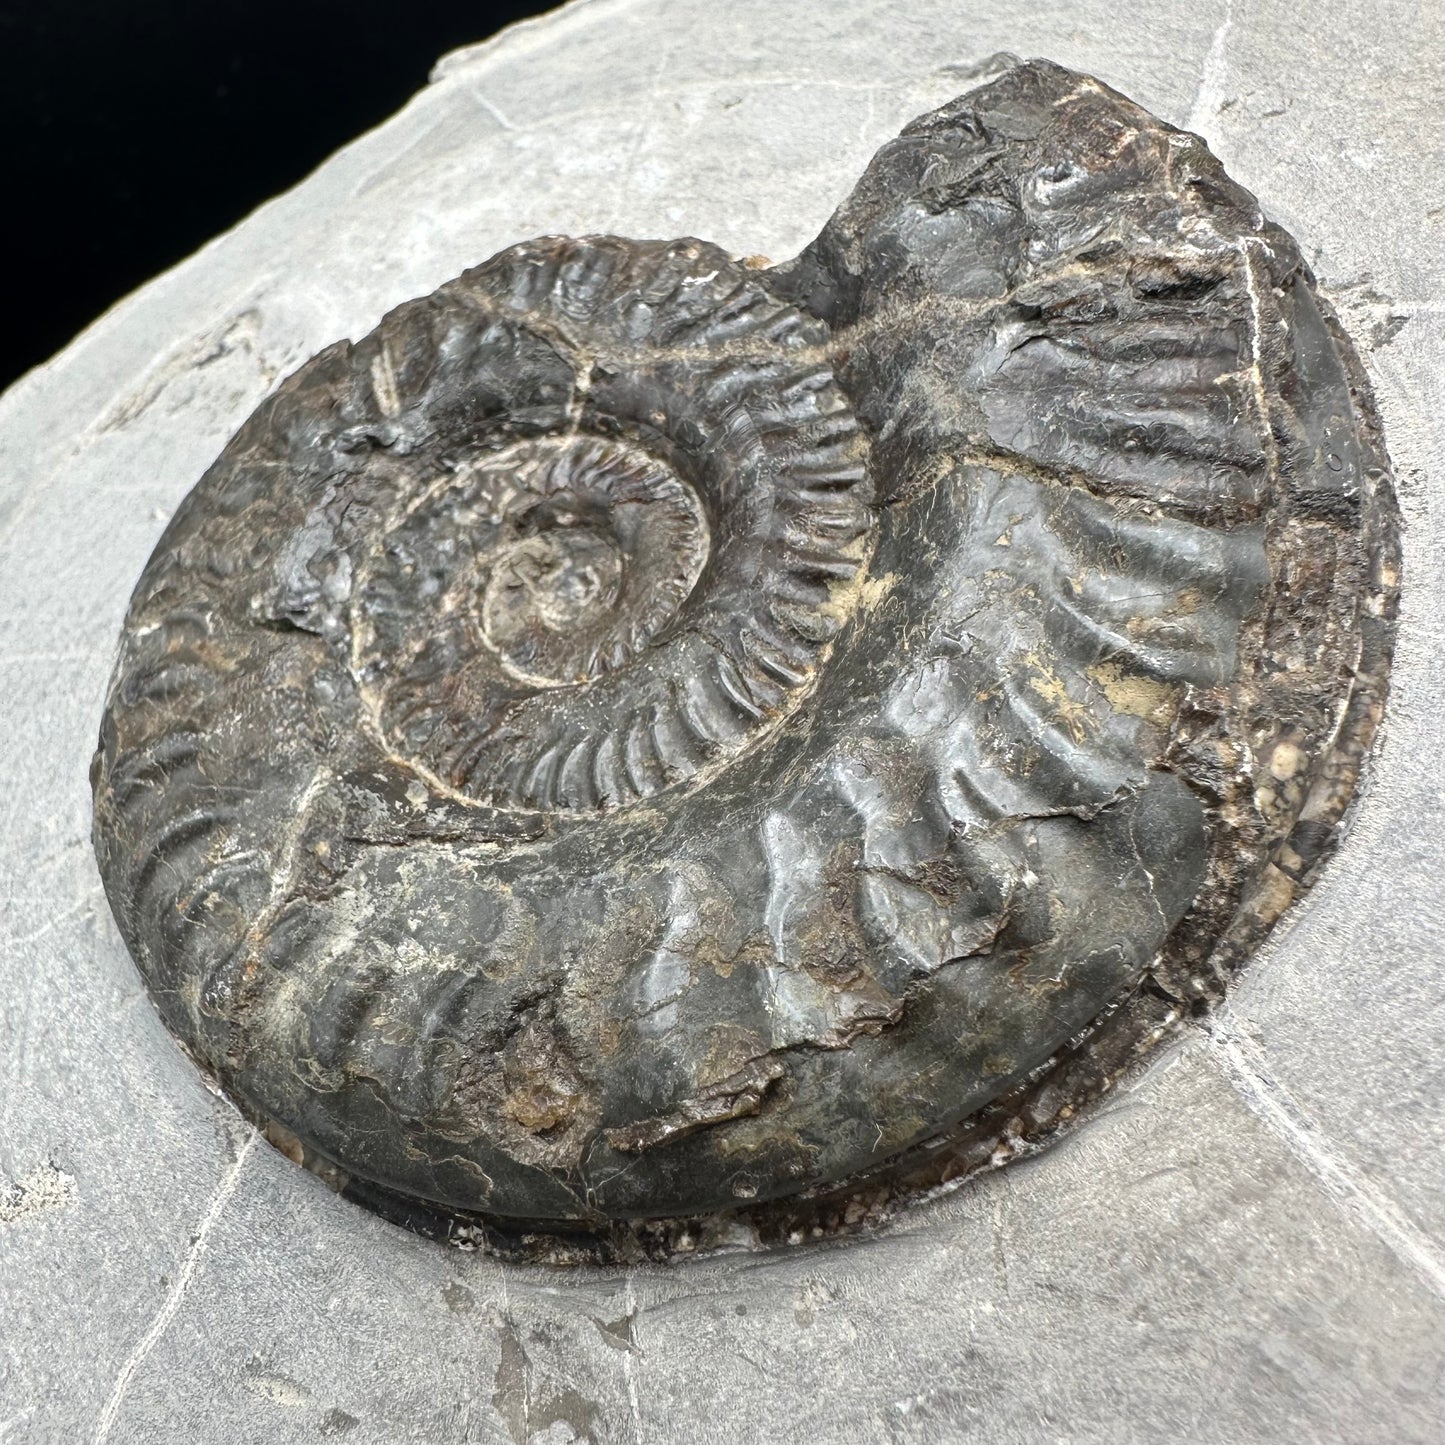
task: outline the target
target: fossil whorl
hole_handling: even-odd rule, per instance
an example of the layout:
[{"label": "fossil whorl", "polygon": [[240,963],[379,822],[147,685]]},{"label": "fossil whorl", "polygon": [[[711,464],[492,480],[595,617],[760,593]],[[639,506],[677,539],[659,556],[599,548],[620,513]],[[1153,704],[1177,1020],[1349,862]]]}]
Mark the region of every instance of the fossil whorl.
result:
[{"label": "fossil whorl", "polygon": [[171,1029],[250,1111],[371,1186],[447,1212],[578,1224],[703,1212],[869,1179],[980,1118],[1027,1137],[1070,1115],[1116,1062],[1218,986],[1278,915],[1330,844],[1382,705],[1394,582],[1394,516],[1385,457],[1357,364],[1293,245],[1203,147],[1089,78],[1036,61],[918,121],[882,151],[815,243],[791,264],[760,270],[704,243],[549,238],[517,246],[304,365],[244,425],[172,519],[133,596],[95,764],[96,844],[115,917]]}]

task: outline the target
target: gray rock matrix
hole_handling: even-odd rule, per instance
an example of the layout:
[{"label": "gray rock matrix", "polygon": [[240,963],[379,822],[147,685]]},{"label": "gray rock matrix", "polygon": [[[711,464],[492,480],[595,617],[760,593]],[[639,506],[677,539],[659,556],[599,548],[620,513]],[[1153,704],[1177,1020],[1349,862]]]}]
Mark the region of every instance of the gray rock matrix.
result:
[{"label": "gray rock matrix", "polygon": [[[1340,12],[1307,32],[1259,14],[1140,13],[1138,31],[1168,38],[1166,61],[1132,35],[1092,34],[1088,10],[969,22],[922,7],[802,45],[802,13],[653,15],[645,6],[592,4],[455,63],[406,115],[112,317],[0,404],[8,476],[5,589],[15,810],[11,831],[13,997],[5,1007],[3,1286],[8,1309],[0,1426],[18,1438],[379,1439],[1115,1439],[1430,1438],[1439,1414],[1440,1231],[1430,853],[1433,542],[1427,495],[1435,277],[1418,174],[1439,122],[1411,101],[1410,68],[1438,42],[1420,17],[1388,27]],[[85,764],[126,596],[172,510],[267,391],[335,335],[364,335],[385,311],[527,234],[706,234],[734,255],[797,253],[888,136],[966,86],[958,71],[1004,45],[1097,72],[1169,119],[1192,123],[1297,236],[1372,374],[1403,485],[1407,579],[1388,735],[1345,847],[1224,1008],[1123,1084],[1092,1123],[1049,1152],[904,1214],[884,1236],[839,1247],[719,1256],[669,1269],[521,1270],[431,1245],[365,1215],[263,1146],[204,1087],[149,1013],[86,858]],[[612,107],[578,100],[577,76],[605,74],[629,93]],[[688,499],[643,479],[662,515],[686,523]],[[1346,58],[1309,40],[1324,29],[1357,37]],[[516,651],[527,639],[499,600],[499,636]],[[536,156],[559,156],[555,192],[537,186]],[[574,663],[550,655],[532,675]]]}]

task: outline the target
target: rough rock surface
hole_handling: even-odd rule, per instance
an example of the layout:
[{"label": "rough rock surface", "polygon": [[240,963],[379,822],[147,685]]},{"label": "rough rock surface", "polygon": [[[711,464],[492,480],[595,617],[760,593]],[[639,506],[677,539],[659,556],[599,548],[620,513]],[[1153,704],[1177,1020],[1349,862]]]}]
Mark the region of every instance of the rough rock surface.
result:
[{"label": "rough rock surface", "polygon": [[[819,36],[813,7],[620,4],[598,0],[451,62],[409,111],[112,315],[1,402],[5,743],[0,764],[10,770],[3,1065],[0,1439],[862,1439],[1433,1439],[1443,1403],[1438,1341],[1444,1313],[1439,924],[1432,906],[1439,854],[1425,825],[1439,803],[1432,739],[1445,686],[1434,641],[1443,604],[1430,470],[1440,453],[1440,270],[1428,178],[1439,169],[1442,121],[1427,65],[1443,39],[1434,15],[1321,6],[1308,26],[1264,7],[1142,6],[1128,32],[1087,4],[963,18],[949,5],[847,13]],[[1222,1013],[1191,1031],[1060,1148],[933,1202],[867,1243],[608,1271],[526,1271],[431,1245],[362,1213],[262,1145],[200,1082],[147,1007],[89,861],[86,762],[129,586],[183,495],[274,382],[337,335],[363,335],[386,310],[523,236],[597,228],[642,236],[696,230],[734,252],[791,255],[810,239],[874,149],[914,115],[960,91],[960,73],[1002,47],[1090,69],[1167,118],[1199,129],[1300,240],[1370,368],[1403,484],[1407,580],[1388,734],[1347,844]]]}]

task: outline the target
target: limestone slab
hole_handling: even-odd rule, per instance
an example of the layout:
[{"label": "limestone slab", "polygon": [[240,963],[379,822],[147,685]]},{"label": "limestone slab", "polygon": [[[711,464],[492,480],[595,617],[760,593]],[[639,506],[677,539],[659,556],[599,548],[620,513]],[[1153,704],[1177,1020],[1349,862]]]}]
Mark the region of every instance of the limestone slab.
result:
[{"label": "limestone slab", "polygon": [[[110,314],[0,399],[0,768],[8,811],[0,855],[0,1441],[609,1441],[1432,1440],[1445,1413],[1445,1094],[1437,768],[1445,657],[1442,436],[1441,79],[1445,15],[1430,6],[1327,0],[1305,7],[1143,0],[1128,15],[1095,0],[996,7],[910,0],[891,7],[791,0],[586,0],[441,64],[434,82],[399,115]],[[1192,124],[1304,245],[1367,362],[1402,483],[1407,562],[1393,705],[1350,839],[1221,1017],[1197,1030],[1060,1147],[916,1212],[880,1239],[616,1273],[509,1268],[409,1236],[345,1203],[248,1134],[168,1040],[109,919],[90,857],[87,771],[114,639],[133,583],[173,507],[277,380],[311,354],[512,242],[540,233],[695,234],[781,259],[813,236],[873,150],[911,117],[968,87],[968,71],[999,50],[1043,55],[1098,75],[1173,122]]]}]

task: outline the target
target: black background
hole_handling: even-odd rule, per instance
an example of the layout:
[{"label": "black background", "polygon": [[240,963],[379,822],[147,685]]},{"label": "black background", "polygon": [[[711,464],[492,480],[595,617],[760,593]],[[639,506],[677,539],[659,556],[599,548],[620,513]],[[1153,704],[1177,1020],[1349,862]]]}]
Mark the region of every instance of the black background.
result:
[{"label": "black background", "polygon": [[451,48],[481,40],[513,20],[552,8],[548,3],[457,3],[451,0],[76,0],[0,0],[0,230],[6,285],[0,389],[59,349],[106,307],[305,175],[333,150],[384,119],[425,83],[433,62]]}]

